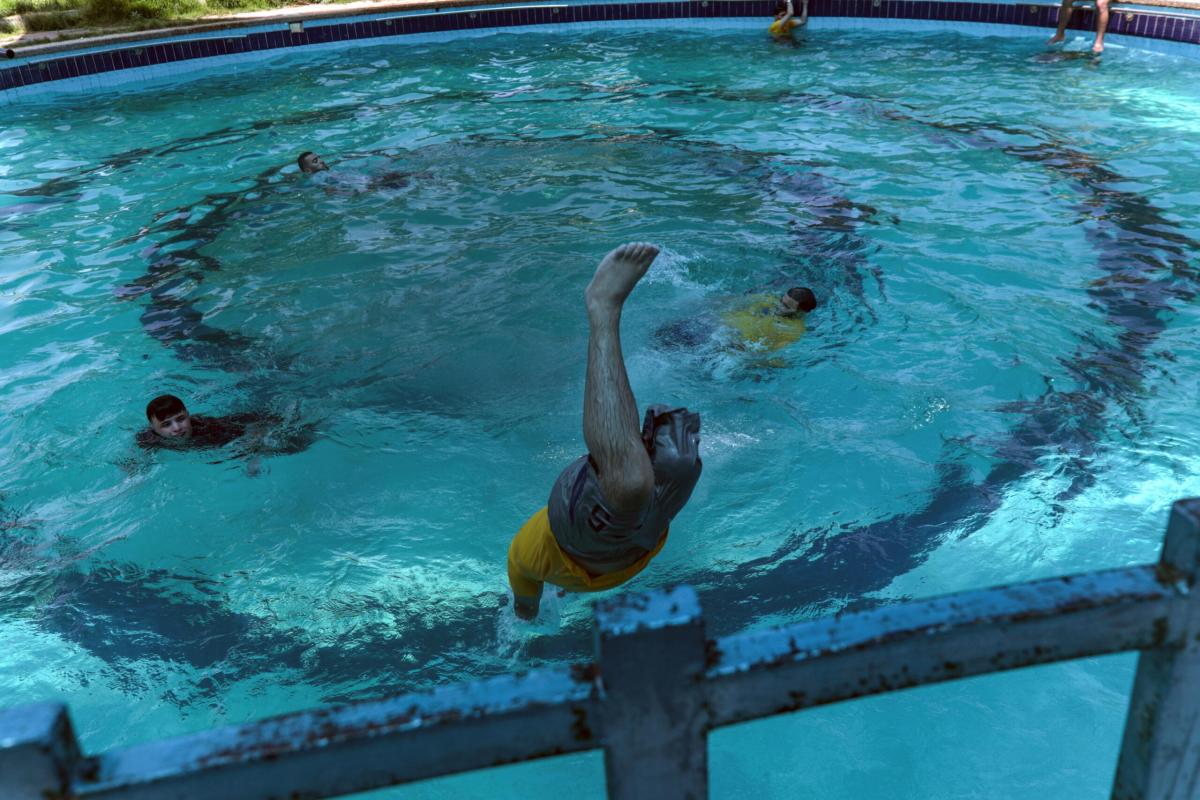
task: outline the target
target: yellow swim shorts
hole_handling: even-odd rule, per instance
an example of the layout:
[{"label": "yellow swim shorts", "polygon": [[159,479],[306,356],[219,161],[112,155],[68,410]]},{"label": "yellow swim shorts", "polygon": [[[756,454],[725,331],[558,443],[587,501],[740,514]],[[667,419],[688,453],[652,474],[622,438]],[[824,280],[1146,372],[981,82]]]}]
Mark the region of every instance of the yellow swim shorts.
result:
[{"label": "yellow swim shorts", "polygon": [[550,583],[573,592],[601,591],[619,586],[641,572],[661,550],[667,540],[667,529],[663,533],[654,549],[630,566],[615,572],[598,575],[592,575],[560,549],[550,527],[547,508],[543,507],[524,524],[512,540],[508,553],[508,573],[510,584],[515,595],[540,599],[544,583]]}]

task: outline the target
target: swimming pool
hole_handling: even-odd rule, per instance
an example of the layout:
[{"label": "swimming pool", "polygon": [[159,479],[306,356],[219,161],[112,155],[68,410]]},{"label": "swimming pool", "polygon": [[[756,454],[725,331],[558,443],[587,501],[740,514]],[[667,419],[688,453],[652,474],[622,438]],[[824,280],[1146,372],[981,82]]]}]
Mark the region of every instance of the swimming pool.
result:
[{"label": "swimming pool", "polygon": [[[870,603],[1153,559],[1171,500],[1198,492],[1195,273],[1200,224],[1193,66],[1174,57],[1122,49],[1097,61],[1048,56],[1034,40],[811,30],[796,48],[763,41],[759,30],[537,33],[282,56],[246,72],[224,67],[172,87],[15,107],[0,141],[4,329],[0,487],[5,494],[3,684],[7,704],[66,697],[89,751],[335,701],[577,659],[588,651],[588,602],[566,597],[529,631],[515,627],[502,607],[504,550],[515,528],[543,502],[556,472],[579,452],[585,325],[580,294],[597,258],[620,240],[652,239],[665,249],[625,312],[624,342],[639,403],[681,401],[703,412],[705,474],[663,554],[633,586],[697,585],[714,635]],[[1109,782],[1132,673],[1124,656],[936,687],[744,726],[712,737],[714,797],[751,789],[767,796],[896,797],[1028,796],[1100,796]],[[162,389],[182,395],[195,410],[220,413],[265,407],[320,434],[305,453],[259,460],[175,454],[134,457],[143,404]],[[822,302],[800,343],[773,355],[733,347],[720,316],[748,293],[810,284]],[[598,757],[592,754],[394,790],[388,796],[487,796],[603,790]],[[289,165],[307,148],[331,161],[333,173],[306,180]]]}]

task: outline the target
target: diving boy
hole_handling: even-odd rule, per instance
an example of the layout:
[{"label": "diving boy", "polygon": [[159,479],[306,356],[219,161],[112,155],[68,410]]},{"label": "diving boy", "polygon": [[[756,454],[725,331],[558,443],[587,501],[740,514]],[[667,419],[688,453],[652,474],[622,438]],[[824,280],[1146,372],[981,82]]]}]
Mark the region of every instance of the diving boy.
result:
[{"label": "diving boy", "polygon": [[699,448],[700,417],[696,412],[660,405],[649,406],[639,431],[638,411],[625,368],[618,332],[623,303],[660,251],[655,245],[631,242],[615,249],[602,260],[584,294],[590,325],[584,396],[583,431],[588,453],[567,466],[554,484],[547,504],[525,523],[512,540],[508,554],[508,574],[518,618],[529,619],[536,617],[545,582],[573,592],[601,591],[619,586],[641,572],[665,545],[669,524],[690,498],[702,470]]}]

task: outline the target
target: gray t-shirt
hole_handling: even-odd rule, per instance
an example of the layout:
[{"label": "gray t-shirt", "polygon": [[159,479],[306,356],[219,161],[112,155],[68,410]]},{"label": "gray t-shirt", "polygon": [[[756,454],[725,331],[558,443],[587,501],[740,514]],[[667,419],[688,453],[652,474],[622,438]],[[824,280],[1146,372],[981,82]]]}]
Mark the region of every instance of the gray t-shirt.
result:
[{"label": "gray t-shirt", "polygon": [[611,573],[635,564],[657,545],[668,525],[690,498],[702,470],[699,448],[700,415],[683,408],[672,409],[664,405],[648,407],[642,435],[651,459],[655,476],[654,492],[650,504],[640,513],[622,515],[612,512],[601,490],[594,465],[588,455],[580,457],[562,472],[552,488],[548,504],[550,527],[559,546],[574,560],[594,575]]}]

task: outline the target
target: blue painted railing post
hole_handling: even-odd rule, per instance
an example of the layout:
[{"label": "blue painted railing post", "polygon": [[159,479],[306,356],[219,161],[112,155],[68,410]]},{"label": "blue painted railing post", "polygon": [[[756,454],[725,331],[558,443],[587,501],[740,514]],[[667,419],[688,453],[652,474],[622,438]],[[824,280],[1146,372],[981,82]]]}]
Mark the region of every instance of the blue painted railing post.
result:
[{"label": "blue painted railing post", "polygon": [[1183,596],[1175,603],[1169,618],[1162,620],[1164,645],[1141,652],[1125,728],[1123,744],[1112,794],[1113,800],[1194,800],[1200,796],[1200,579],[1200,497],[1174,503],[1158,569],[1159,581],[1175,585]]},{"label": "blue painted railing post", "polygon": [[670,590],[617,597],[596,605],[596,641],[601,684],[604,696],[602,729],[608,797],[612,800],[651,798],[658,800],[704,800],[707,796],[707,714],[702,687],[706,664],[706,639],[698,599],[691,587],[677,587]]},{"label": "blue painted railing post", "polygon": [[46,703],[0,709],[0,789],[3,800],[40,800],[67,796],[70,783],[79,760],[79,749],[65,704]]}]

